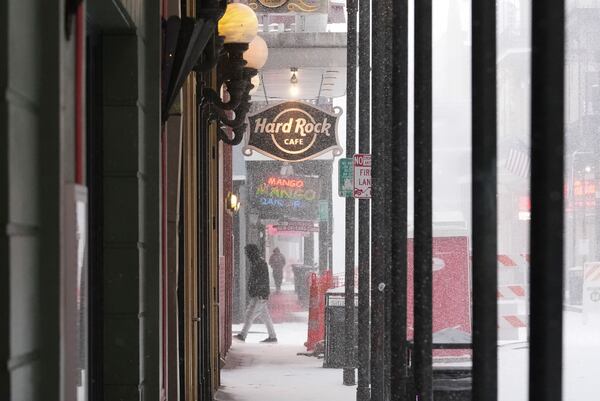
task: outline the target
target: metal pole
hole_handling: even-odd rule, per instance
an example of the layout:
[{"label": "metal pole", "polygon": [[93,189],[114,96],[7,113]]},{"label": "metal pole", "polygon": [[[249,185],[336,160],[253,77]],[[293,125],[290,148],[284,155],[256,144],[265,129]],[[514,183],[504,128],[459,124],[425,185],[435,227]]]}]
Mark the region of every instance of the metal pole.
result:
[{"label": "metal pole", "polygon": [[535,401],[558,401],[562,399],[562,331],[563,255],[564,137],[564,103],[565,19],[564,0],[533,0],[532,5],[532,107],[531,111],[532,159],[531,190],[532,204],[531,227],[531,297],[529,399]]},{"label": "metal pole", "polygon": [[373,137],[372,176],[372,224],[377,228],[372,231],[372,256],[371,297],[372,301],[371,314],[371,397],[372,401],[383,401],[388,393],[389,383],[386,379],[387,374],[385,361],[390,356],[386,345],[390,333],[386,323],[388,312],[386,299],[389,288],[389,269],[391,258],[391,238],[392,228],[390,224],[392,205],[390,191],[391,166],[390,153],[392,133],[392,96],[391,91],[392,63],[390,55],[392,54],[392,0],[373,0],[372,23],[375,28],[372,33],[372,56],[375,61],[372,66],[372,133]]},{"label": "metal pole", "polygon": [[431,0],[420,0],[415,2],[415,91],[414,105],[415,109],[415,146],[414,153],[415,163],[414,246],[414,372],[416,393],[420,401],[433,401],[432,380],[432,7]]},{"label": "metal pole", "polygon": [[391,401],[406,400],[407,354],[407,238],[407,192],[408,166],[407,162],[408,142],[408,0],[394,0],[393,18],[392,91],[393,106],[392,119],[392,194],[393,204],[391,224],[393,228],[391,242],[391,310],[390,329],[393,339],[390,344],[390,397]]},{"label": "metal pole", "polygon": [[[327,250],[328,224],[327,220],[323,220],[321,215],[319,221],[319,231],[318,254],[319,268],[318,266],[319,275],[322,276],[326,270],[330,269],[330,266],[327,265],[328,260],[327,254]],[[326,199],[321,199],[321,201],[326,201]],[[324,193],[322,196],[326,196]]]},{"label": "metal pole", "polygon": [[[356,203],[354,197],[347,197],[345,201],[345,304],[345,366],[343,370],[343,385],[355,385],[355,371],[354,367],[355,361],[354,342],[355,332],[355,307],[354,303],[355,293],[354,289],[355,251],[355,215]],[[348,0],[347,7],[348,18],[347,47],[347,83],[346,106],[346,158],[353,158],[356,146],[356,86],[357,52],[357,34],[356,30],[357,8],[356,0]]]},{"label": "metal pole", "polygon": [[[370,397],[370,228],[370,199],[359,199],[359,232],[358,236],[359,248],[359,268],[358,287],[359,295],[358,330],[358,374],[357,401],[368,401]],[[370,0],[359,0],[359,94],[359,153],[370,154],[371,124],[370,120],[371,112],[371,50],[370,45],[371,13]]]},{"label": "metal pole", "polygon": [[[359,275],[358,279],[359,301],[358,324],[358,374],[357,401],[366,401],[370,400],[370,329],[371,326],[370,321],[370,200],[366,199],[359,199],[359,206]],[[370,153],[369,132],[364,133],[361,130],[360,135],[360,153]],[[363,146],[363,134],[366,138],[367,145]]]},{"label": "metal pole", "polygon": [[497,177],[496,142],[497,138],[496,113],[496,0],[480,0],[472,2],[472,176],[473,180],[472,195],[473,286],[473,400],[497,400],[497,231]]}]

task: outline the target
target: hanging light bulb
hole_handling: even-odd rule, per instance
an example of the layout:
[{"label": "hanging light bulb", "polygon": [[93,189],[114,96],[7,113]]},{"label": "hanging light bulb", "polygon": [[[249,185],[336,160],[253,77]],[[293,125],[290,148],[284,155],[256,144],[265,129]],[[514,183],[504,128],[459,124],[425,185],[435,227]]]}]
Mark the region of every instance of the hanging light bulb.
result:
[{"label": "hanging light bulb", "polygon": [[298,78],[297,74],[298,70],[297,67],[291,67],[290,69],[291,73],[290,82],[291,83],[290,90],[290,94],[292,98],[297,98],[299,95]]},{"label": "hanging light bulb", "polygon": [[298,79],[297,74],[298,70],[296,67],[292,67],[290,68],[291,74],[290,82],[295,85],[296,84],[298,83]]}]

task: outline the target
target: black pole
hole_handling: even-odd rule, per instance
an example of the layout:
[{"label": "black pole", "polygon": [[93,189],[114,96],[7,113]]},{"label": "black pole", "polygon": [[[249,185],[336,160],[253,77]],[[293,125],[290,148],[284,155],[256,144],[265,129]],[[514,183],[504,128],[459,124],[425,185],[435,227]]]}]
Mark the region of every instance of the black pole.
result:
[{"label": "black pole", "polygon": [[[345,366],[343,370],[343,385],[354,385],[356,380],[354,367],[355,359],[354,345],[355,329],[355,308],[354,303],[355,293],[354,289],[355,251],[355,213],[356,203],[354,197],[346,197],[345,202],[345,322]],[[346,158],[353,158],[356,146],[356,86],[357,52],[357,40],[356,23],[357,11],[356,0],[348,0],[347,5],[348,22],[347,29],[347,82],[346,105]]]},{"label": "black pole", "polygon": [[333,172],[333,161],[329,161],[321,163],[319,168],[322,177],[328,177],[329,183],[323,186],[321,192],[321,198],[320,203],[325,206],[326,209],[319,219],[319,242],[318,246],[319,258],[319,274],[321,275],[328,270],[332,269],[332,261],[329,257],[332,240],[332,231],[331,227],[332,215],[331,207],[332,203],[332,187],[331,183]]},{"label": "black pole", "polygon": [[472,196],[473,286],[473,400],[497,401],[497,264],[497,179],[496,140],[496,0],[480,0],[472,2],[472,175],[473,179]]},{"label": "black pole", "polygon": [[392,63],[391,59],[392,49],[392,0],[372,0],[372,19],[373,28],[372,37],[372,56],[375,61],[372,66],[372,88],[373,92],[372,105],[372,213],[372,251],[371,301],[371,400],[376,401],[383,401],[389,393],[389,382],[386,377],[388,372],[385,363],[389,356],[388,342],[389,328],[386,323],[389,314],[387,301],[389,286],[389,269],[391,258],[391,238],[392,228],[390,224],[392,205],[390,191],[391,167],[390,152],[392,132],[392,101],[390,80],[392,75]]},{"label": "black pole", "polygon": [[407,326],[407,183],[408,120],[408,0],[395,0],[393,10],[393,40],[392,66],[393,70],[392,83],[393,114],[392,121],[393,126],[392,137],[392,195],[393,203],[391,224],[393,228],[391,241],[391,309],[390,330],[393,334],[391,343],[390,380],[390,401],[400,401],[405,400],[406,394],[407,344],[406,340]]},{"label": "black pole", "polygon": [[[359,231],[358,235],[359,245],[359,274],[358,281],[359,301],[358,324],[358,374],[357,401],[366,401],[370,400],[370,346],[371,342],[370,335],[370,252],[370,200],[366,199],[359,199]],[[370,153],[369,132],[360,131],[360,145],[359,149],[361,153]],[[366,138],[366,144],[363,143],[363,134]]]},{"label": "black pole", "polygon": [[420,401],[433,401],[432,380],[432,9],[431,0],[420,0],[415,2],[415,76],[414,80],[415,134],[414,156],[415,160],[414,239],[414,366],[415,388]]},{"label": "black pole", "polygon": [[563,203],[564,179],[563,175],[564,151],[564,101],[565,21],[564,0],[533,0],[532,5],[532,78],[531,139],[532,159],[531,188],[532,213],[531,218],[531,275],[529,399],[535,401],[558,401],[562,399],[562,337],[563,251]]},{"label": "black pole", "polygon": [[[357,401],[368,401],[370,397],[370,229],[370,199],[359,199],[359,232],[358,236],[359,248],[359,268],[358,287],[359,295],[358,330],[358,372]],[[359,153],[370,154],[371,124],[370,120],[371,110],[371,50],[370,45],[371,13],[370,0],[359,0],[359,74]]]}]

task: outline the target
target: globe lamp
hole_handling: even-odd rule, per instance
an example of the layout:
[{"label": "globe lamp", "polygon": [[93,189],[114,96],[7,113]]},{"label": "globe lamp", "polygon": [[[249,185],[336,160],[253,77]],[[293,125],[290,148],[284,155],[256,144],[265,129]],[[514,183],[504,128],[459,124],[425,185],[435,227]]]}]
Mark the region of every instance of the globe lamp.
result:
[{"label": "globe lamp", "polygon": [[257,35],[254,39],[250,42],[248,50],[244,54],[244,60],[247,62],[246,67],[255,69],[260,70],[265,64],[267,60],[268,56],[268,48],[266,43],[263,38]]},{"label": "globe lamp", "polygon": [[219,20],[218,27],[218,34],[224,38],[224,44],[239,43],[249,44],[257,36],[258,28],[258,20],[254,11],[247,5],[239,3],[228,3],[224,16]]}]

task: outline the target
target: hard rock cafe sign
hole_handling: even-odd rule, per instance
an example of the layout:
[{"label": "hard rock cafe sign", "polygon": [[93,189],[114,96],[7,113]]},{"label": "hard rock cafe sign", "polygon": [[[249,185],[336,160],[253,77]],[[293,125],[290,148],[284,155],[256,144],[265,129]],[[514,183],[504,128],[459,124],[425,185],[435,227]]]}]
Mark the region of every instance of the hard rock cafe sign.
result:
[{"label": "hard rock cafe sign", "polygon": [[249,131],[243,151],[246,156],[251,156],[254,150],[271,158],[284,161],[297,162],[311,159],[331,151],[334,157],[342,154],[342,149],[337,138],[337,124],[342,112],[340,108],[335,107],[333,113],[329,112],[305,102],[291,101],[270,106],[257,113],[248,116]]}]

